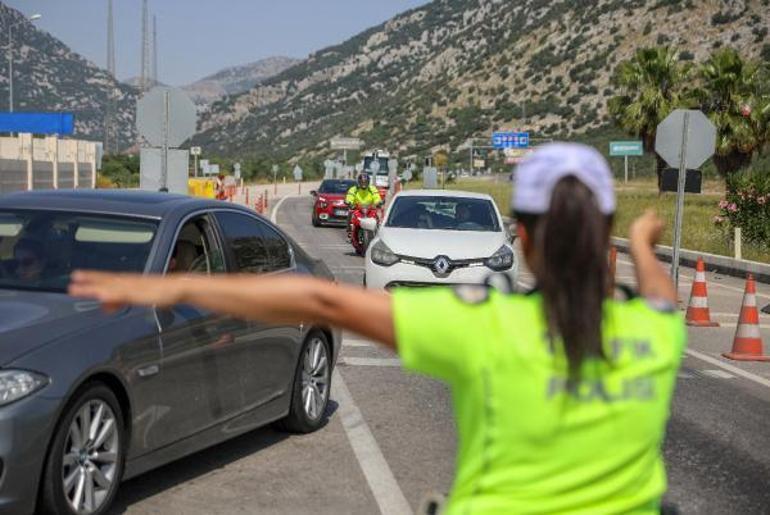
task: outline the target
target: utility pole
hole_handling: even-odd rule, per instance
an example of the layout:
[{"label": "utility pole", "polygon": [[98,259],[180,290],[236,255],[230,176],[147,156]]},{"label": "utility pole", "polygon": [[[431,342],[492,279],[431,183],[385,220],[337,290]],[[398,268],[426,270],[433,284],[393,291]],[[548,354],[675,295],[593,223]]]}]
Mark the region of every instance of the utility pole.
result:
[{"label": "utility pole", "polygon": [[474,157],[473,159],[474,144],[474,140],[470,138],[470,144],[469,165],[469,172],[472,176],[474,167],[473,165]]},{"label": "utility pole", "polygon": [[9,112],[14,112],[13,95],[13,47],[12,34],[13,26],[9,25],[7,29],[8,31],[8,59],[9,81]]},{"label": "utility pole", "polygon": [[[14,112],[14,107],[13,80],[14,76],[13,69],[13,29],[17,26],[26,21],[32,22],[39,19],[43,16],[39,14],[34,14],[28,18],[12,23],[10,20],[7,24],[8,38],[8,44],[7,48],[8,56],[9,82],[9,112]],[[8,19],[5,17],[4,22]]]},{"label": "utility pole", "polygon": [[[113,83],[109,89],[104,127],[104,147],[105,153],[108,153],[117,151],[117,143],[115,140],[115,123],[116,101],[115,87]],[[107,31],[107,69],[113,81],[115,81],[116,70],[115,63],[114,28],[113,5],[112,0],[108,0]]]}]

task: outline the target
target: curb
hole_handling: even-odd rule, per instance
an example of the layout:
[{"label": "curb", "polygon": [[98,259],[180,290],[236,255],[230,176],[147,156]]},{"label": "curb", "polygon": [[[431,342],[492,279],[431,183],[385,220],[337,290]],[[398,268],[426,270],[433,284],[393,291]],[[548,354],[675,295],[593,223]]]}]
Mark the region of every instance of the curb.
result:
[{"label": "curb", "polygon": [[[724,256],[681,249],[680,254],[680,264],[694,268],[698,257],[702,257],[708,270],[735,277],[745,278],[748,273],[753,274],[756,281],[770,284],[770,265],[758,262],[745,260],[738,260]],[[673,249],[668,246],[658,245],[655,250],[656,255],[663,261],[671,263],[672,259]],[[611,237],[611,243],[626,254],[629,250],[629,240],[625,238]]]}]

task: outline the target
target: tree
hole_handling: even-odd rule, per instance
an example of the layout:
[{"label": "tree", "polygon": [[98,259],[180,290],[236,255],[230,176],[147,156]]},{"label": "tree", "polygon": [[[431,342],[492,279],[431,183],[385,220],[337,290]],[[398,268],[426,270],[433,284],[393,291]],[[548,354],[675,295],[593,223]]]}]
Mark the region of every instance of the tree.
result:
[{"label": "tree", "polygon": [[449,163],[449,157],[447,151],[442,149],[435,152],[433,156],[433,162],[435,167],[441,170],[446,169]]},{"label": "tree", "polygon": [[699,106],[709,117],[717,128],[717,138],[716,151],[713,160],[718,172],[725,177],[748,166],[756,152],[761,150],[767,141],[767,120],[768,104],[761,94],[761,68],[757,63],[744,60],[737,51],[731,48],[724,48],[714,52],[698,69],[699,86],[692,92]]},{"label": "tree", "polygon": [[139,155],[110,154],[103,157],[101,175],[106,178],[117,187],[122,188],[138,187],[139,183]]},{"label": "tree", "polygon": [[[684,89],[683,85],[691,73],[691,65],[679,61],[679,53],[670,46],[639,49],[631,59],[619,63],[612,78],[612,83],[621,93],[609,100],[608,107],[617,125],[642,140],[646,152],[654,154],[655,141],[657,125],[674,109],[687,104],[689,98]],[[656,171],[659,189],[661,186],[662,173],[666,163],[656,154]]]}]

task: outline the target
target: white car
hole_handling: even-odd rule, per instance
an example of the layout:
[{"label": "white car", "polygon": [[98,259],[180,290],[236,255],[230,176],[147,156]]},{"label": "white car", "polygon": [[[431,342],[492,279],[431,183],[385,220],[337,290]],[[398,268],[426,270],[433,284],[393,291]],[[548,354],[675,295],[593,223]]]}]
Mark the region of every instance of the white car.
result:
[{"label": "white car", "polygon": [[493,274],[507,275],[511,285],[515,285],[518,264],[512,245],[512,238],[493,200],[489,195],[459,191],[439,190],[411,190],[398,193],[389,205],[384,219],[366,253],[364,284],[371,289],[389,289],[402,286],[484,284]]}]

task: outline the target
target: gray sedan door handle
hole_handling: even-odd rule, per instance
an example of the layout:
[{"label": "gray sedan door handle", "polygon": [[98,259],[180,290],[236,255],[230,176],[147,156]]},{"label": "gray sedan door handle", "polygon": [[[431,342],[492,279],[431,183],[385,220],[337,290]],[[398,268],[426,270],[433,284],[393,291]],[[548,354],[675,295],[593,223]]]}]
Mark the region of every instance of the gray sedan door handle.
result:
[{"label": "gray sedan door handle", "polygon": [[145,378],[159,373],[159,366],[156,364],[150,365],[146,367],[140,368],[137,372],[139,377]]}]

